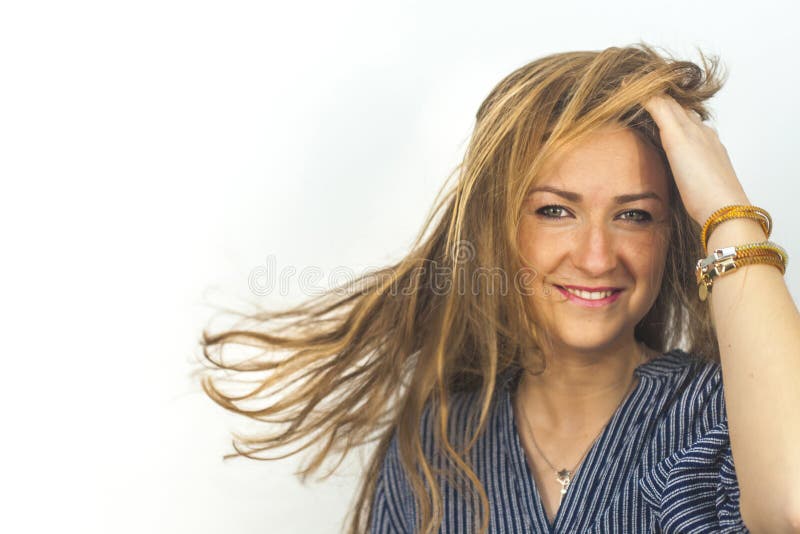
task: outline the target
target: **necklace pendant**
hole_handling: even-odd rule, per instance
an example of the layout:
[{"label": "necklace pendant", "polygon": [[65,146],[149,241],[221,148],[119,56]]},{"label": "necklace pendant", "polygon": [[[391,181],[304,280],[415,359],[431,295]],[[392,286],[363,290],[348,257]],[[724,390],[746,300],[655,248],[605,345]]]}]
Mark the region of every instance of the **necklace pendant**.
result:
[{"label": "necklace pendant", "polygon": [[563,469],[557,472],[557,480],[561,485],[561,495],[565,495],[569,486],[570,486],[572,473],[567,469]]}]

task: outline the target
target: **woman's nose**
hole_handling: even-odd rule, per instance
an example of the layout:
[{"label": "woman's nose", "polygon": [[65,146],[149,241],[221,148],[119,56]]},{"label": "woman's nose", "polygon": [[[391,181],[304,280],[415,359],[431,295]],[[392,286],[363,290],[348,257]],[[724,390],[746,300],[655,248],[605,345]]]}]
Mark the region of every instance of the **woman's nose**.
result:
[{"label": "woman's nose", "polygon": [[599,277],[611,271],[616,267],[617,261],[616,248],[612,231],[603,223],[587,223],[578,230],[579,234],[574,242],[573,259],[575,266],[585,272],[588,276]]}]

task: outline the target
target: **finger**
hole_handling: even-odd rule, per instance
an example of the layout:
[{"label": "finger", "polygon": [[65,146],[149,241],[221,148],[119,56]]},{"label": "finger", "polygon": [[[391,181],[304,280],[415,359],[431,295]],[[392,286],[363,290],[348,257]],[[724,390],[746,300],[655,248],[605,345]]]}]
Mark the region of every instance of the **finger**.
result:
[{"label": "finger", "polygon": [[664,94],[656,95],[651,97],[646,101],[642,105],[649,113],[655,117],[661,115],[662,111],[666,106],[666,99],[670,97]]},{"label": "finger", "polygon": [[684,108],[687,116],[694,124],[701,126],[708,126],[707,119],[704,119],[702,115],[697,111],[693,109],[688,108]]},{"label": "finger", "polygon": [[718,133],[717,128],[707,120],[704,120],[700,114],[696,110],[687,109],[687,115],[690,117],[691,121],[699,126],[705,127],[717,133]]},{"label": "finger", "polygon": [[676,100],[670,98],[670,100],[666,102],[666,104],[670,111],[674,114],[676,122],[685,126],[691,124],[701,124],[702,120],[698,113],[693,110],[680,105]]},{"label": "finger", "polygon": [[703,121],[702,116],[697,111],[683,106],[673,99],[671,101],[667,101],[666,104],[675,115],[676,123],[685,128],[690,128],[707,126]]},{"label": "finger", "polygon": [[674,106],[680,107],[674,99],[670,95],[662,94],[651,97],[643,106],[653,118],[660,130],[672,128],[681,124],[680,117],[676,113]]}]

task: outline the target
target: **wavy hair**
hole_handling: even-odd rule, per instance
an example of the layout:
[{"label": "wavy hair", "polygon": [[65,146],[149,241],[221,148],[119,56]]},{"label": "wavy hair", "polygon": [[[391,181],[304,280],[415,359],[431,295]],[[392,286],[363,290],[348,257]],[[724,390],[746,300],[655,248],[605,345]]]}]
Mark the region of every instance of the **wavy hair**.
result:
[{"label": "wavy hair", "polygon": [[[442,521],[442,499],[435,470],[422,448],[420,428],[424,410],[434,407],[436,444],[451,466],[448,476],[460,476],[478,502],[474,516],[483,533],[488,529],[489,500],[466,455],[483,430],[500,373],[543,366],[541,324],[534,316],[525,290],[491,291],[490,284],[477,284],[479,290],[464,290],[466,281],[480,280],[485,273],[534,273],[519,254],[517,230],[524,197],[552,155],[610,124],[620,124],[640,134],[658,151],[669,173],[671,228],[665,268],[657,300],[635,328],[635,338],[662,352],[679,347],[704,359],[720,361],[708,308],[697,300],[693,259],[703,255],[699,225],[689,217],[679,196],[654,121],[641,104],[654,95],[665,92],[706,120],[711,115],[704,105],[724,84],[717,57],[700,54],[702,65],[678,59],[642,42],[629,46],[552,54],[532,61],[503,78],[480,105],[465,156],[441,191],[409,253],[403,259],[288,309],[241,314],[237,326],[217,333],[203,330],[201,384],[206,394],[223,408],[280,429],[255,435],[234,435],[232,455],[258,459],[279,459],[312,447],[313,454],[297,474],[304,480],[331,458],[339,458],[327,478],[353,448],[377,441],[346,522],[350,534],[367,531],[381,465],[393,436],[418,509],[417,532],[436,533]],[[458,440],[448,436],[448,416],[451,396],[465,390],[478,395],[467,433]],[[226,363],[221,349],[229,343],[258,348],[258,356]],[[262,454],[292,446],[291,452],[266,458]],[[513,276],[517,289],[524,288],[525,277]],[[243,393],[231,390],[238,384],[249,384]]]}]

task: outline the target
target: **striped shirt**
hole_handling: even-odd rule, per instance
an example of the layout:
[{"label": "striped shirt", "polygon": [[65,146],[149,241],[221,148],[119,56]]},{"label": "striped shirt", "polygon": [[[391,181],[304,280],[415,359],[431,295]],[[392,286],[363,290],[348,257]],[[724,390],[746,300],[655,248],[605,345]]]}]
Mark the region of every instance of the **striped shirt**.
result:
[{"label": "striped shirt", "polygon": [[[739,509],[739,491],[730,446],[720,364],[701,360],[677,348],[635,368],[639,383],[615,412],[578,469],[551,525],[548,521],[522,446],[514,418],[511,396],[520,376],[518,372],[500,376],[485,430],[468,456],[487,493],[490,507],[489,530],[490,534],[545,533],[747,533]],[[400,463],[395,435],[383,460],[373,503],[370,533],[415,533],[416,505]],[[478,531],[463,492],[457,492],[450,482],[440,479],[444,516],[440,532],[450,534],[473,533]],[[467,415],[478,408],[478,393],[459,393],[451,396],[451,432],[466,428]],[[431,412],[427,409],[420,425],[424,451],[434,467],[443,467],[434,453]]]}]

